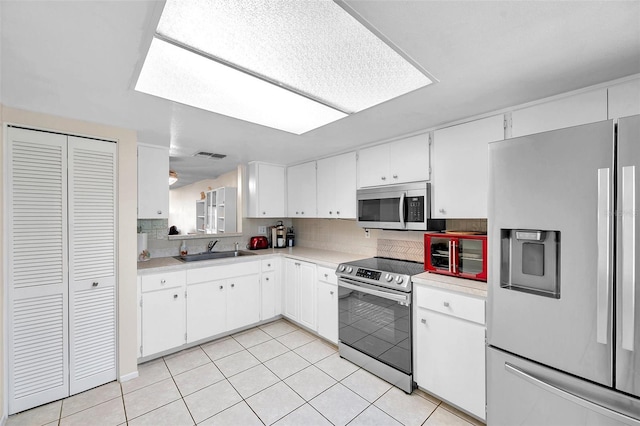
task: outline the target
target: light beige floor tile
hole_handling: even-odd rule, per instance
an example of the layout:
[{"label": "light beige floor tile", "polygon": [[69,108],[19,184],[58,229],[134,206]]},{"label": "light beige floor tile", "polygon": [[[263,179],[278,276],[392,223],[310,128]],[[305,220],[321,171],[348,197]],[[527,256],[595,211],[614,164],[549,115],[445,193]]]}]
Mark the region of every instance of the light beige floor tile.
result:
[{"label": "light beige floor tile", "polygon": [[221,412],[199,424],[199,426],[263,426],[263,424],[260,420],[247,404],[243,401]]},{"label": "light beige floor tile", "polygon": [[211,385],[224,379],[224,376],[214,364],[210,362],[204,365],[174,376],[173,378],[180,392],[183,397]]},{"label": "light beige floor tile", "polygon": [[356,417],[353,421],[349,423],[349,426],[402,426],[402,424],[397,421],[384,412],[373,405],[371,405]]},{"label": "light beige floor tile", "polygon": [[342,380],[341,383],[368,401],[372,403],[375,401],[390,389],[393,385],[362,369],[360,369]]},{"label": "light beige floor tile", "polygon": [[306,344],[311,342],[317,339],[317,338],[301,330],[298,330],[291,333],[286,334],[276,339],[286,346],[291,349],[295,349]]},{"label": "light beige floor tile", "polygon": [[164,358],[168,368],[173,376],[211,362],[210,358],[205,353],[200,347],[194,347],[166,357]]},{"label": "light beige floor tile", "polygon": [[224,380],[192,394],[184,398],[184,400],[194,420],[198,423],[236,404],[242,400],[241,396],[238,394],[227,380]]},{"label": "light beige floor tile", "polygon": [[276,340],[273,339],[266,342],[259,344],[248,349],[256,358],[262,362],[264,362],[283,354],[290,350],[285,346]]},{"label": "light beige floor tile", "polygon": [[6,423],[6,426],[21,426],[42,425],[59,419],[62,405],[62,401],[57,401],[44,405],[9,416]]},{"label": "light beige floor tile", "polygon": [[124,406],[121,398],[117,398],[111,400],[63,418],[60,421],[60,426],[84,426],[88,425],[97,426],[116,426],[126,421]]},{"label": "light beige floor tile", "polygon": [[171,377],[171,375],[163,359],[159,359],[138,365],[138,377],[121,383],[123,393],[126,394],[158,382]]},{"label": "light beige floor tile", "polygon": [[421,425],[437,407],[437,406],[426,399],[414,394],[409,395],[397,388],[393,387],[373,404],[389,415],[407,426]]},{"label": "light beige floor tile", "polygon": [[238,343],[235,339],[229,337],[202,345],[200,346],[204,351],[213,361],[226,357],[230,355],[244,350],[244,347]]},{"label": "light beige floor tile", "polygon": [[127,422],[129,426],[184,426],[193,425],[194,422],[183,400],[180,399]]},{"label": "light beige floor tile", "polygon": [[236,341],[246,348],[249,348],[265,342],[271,340],[273,337],[266,333],[259,328],[254,328],[249,330],[232,336]]},{"label": "light beige floor tile", "polygon": [[280,320],[272,323],[261,326],[260,328],[274,338],[299,330],[299,328],[284,320]]},{"label": "light beige floor tile", "polygon": [[245,399],[278,382],[279,378],[262,364],[261,364],[242,372],[228,379],[229,381],[239,394]]},{"label": "light beige floor tile", "polygon": [[340,358],[339,354],[337,353],[322,360],[315,364],[319,368],[331,376],[335,379],[339,381],[343,379],[353,373],[359,369],[359,367],[344,359]]},{"label": "light beige floor tile", "polygon": [[481,426],[485,425],[485,423],[463,412],[448,404],[443,402],[438,408],[442,408],[452,413],[461,418],[467,422],[477,426]]},{"label": "light beige floor tile", "polygon": [[290,386],[295,391],[307,401],[312,399],[332,386],[337,382],[334,379],[313,365],[291,376],[284,380],[286,384]]},{"label": "light beige floor tile", "polygon": [[472,426],[472,424],[466,421],[460,417],[447,410],[442,407],[438,407],[429,417],[424,424],[426,426]]},{"label": "light beige floor tile", "polygon": [[132,419],[181,398],[181,396],[172,378],[170,378],[154,384],[130,393],[124,395],[125,406],[128,419]]},{"label": "light beige floor tile", "polygon": [[317,362],[337,352],[336,348],[333,346],[331,346],[318,339],[295,349],[294,352],[301,356],[312,364]]},{"label": "light beige floor tile", "polygon": [[368,402],[338,382],[337,384],[310,401],[310,404],[332,423],[335,425],[344,425],[348,423],[369,406]]},{"label": "light beige floor tile", "polygon": [[122,396],[120,383],[116,382],[111,382],[67,398],[62,401],[62,417],[66,417],[72,414]]},{"label": "light beige floor tile", "polygon": [[243,351],[215,361],[216,365],[219,369],[227,378],[232,376],[257,365],[261,363],[252,355],[246,350]]},{"label": "light beige floor tile", "polygon": [[284,379],[309,366],[311,364],[298,355],[293,352],[288,352],[264,363],[264,365],[276,374],[280,379]]},{"label": "light beige floor tile", "polygon": [[270,425],[291,412],[300,406],[304,404],[304,400],[299,396],[284,383],[280,382],[247,399],[246,402],[258,416],[266,425]]},{"label": "light beige floor tile", "polygon": [[421,389],[414,389],[413,393],[424,398],[433,403],[438,406],[441,402],[437,397],[426,392]]},{"label": "light beige floor tile", "polygon": [[311,406],[309,404],[305,404],[275,423],[278,426],[331,426],[330,422]]}]

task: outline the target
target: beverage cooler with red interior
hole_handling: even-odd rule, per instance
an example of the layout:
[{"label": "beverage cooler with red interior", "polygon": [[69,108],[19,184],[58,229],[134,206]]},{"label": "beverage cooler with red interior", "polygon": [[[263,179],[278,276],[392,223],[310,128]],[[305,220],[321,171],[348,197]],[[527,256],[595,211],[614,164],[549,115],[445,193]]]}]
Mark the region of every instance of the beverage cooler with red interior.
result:
[{"label": "beverage cooler with red interior", "polygon": [[447,275],[483,281],[487,282],[487,235],[474,235],[474,233],[453,233],[424,233],[424,265],[425,271]]}]

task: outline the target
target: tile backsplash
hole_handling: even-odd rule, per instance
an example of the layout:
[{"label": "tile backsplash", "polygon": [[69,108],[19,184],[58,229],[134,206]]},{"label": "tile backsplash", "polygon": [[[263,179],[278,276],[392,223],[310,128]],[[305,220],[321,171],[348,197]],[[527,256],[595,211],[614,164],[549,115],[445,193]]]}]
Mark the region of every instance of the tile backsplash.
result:
[{"label": "tile backsplash", "polygon": [[138,233],[146,233],[149,240],[156,240],[167,239],[168,231],[169,228],[168,223],[168,219],[138,219],[137,222]]}]

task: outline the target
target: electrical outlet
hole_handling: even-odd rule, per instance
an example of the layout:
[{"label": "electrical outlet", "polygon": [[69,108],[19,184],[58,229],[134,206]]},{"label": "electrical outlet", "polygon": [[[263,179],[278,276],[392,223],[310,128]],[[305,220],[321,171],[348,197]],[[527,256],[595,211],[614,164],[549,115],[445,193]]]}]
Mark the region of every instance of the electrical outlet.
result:
[{"label": "electrical outlet", "polygon": [[368,239],[370,238],[370,230],[365,228],[364,230],[365,232],[365,238]]},{"label": "electrical outlet", "polygon": [[266,236],[266,226],[258,226],[258,234],[265,234]]}]

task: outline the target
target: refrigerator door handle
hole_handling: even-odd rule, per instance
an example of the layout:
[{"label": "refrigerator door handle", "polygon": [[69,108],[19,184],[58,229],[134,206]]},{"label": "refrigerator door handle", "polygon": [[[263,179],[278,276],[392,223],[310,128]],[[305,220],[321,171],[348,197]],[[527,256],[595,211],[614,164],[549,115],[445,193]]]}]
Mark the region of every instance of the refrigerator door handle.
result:
[{"label": "refrigerator door handle", "polygon": [[513,374],[542,389],[560,397],[577,404],[590,410],[619,422],[626,424],[640,426],[640,421],[631,417],[608,408],[591,401],[585,399],[559,387],[544,381],[505,361],[505,370]]},{"label": "refrigerator door handle", "polygon": [[611,241],[610,228],[611,230],[610,221],[611,214],[610,205],[610,168],[602,168],[598,170],[598,195],[597,218],[597,299],[596,326],[596,338],[598,343],[604,344],[608,344],[609,293],[610,283],[610,249]]},{"label": "refrigerator door handle", "polygon": [[635,264],[636,260],[635,243],[636,230],[635,229],[636,216],[635,203],[635,166],[624,166],[622,170],[621,193],[622,203],[621,207],[622,211],[620,235],[622,242],[621,262],[622,312],[621,330],[622,334],[622,348],[629,351],[633,351],[634,347],[635,277]]}]

